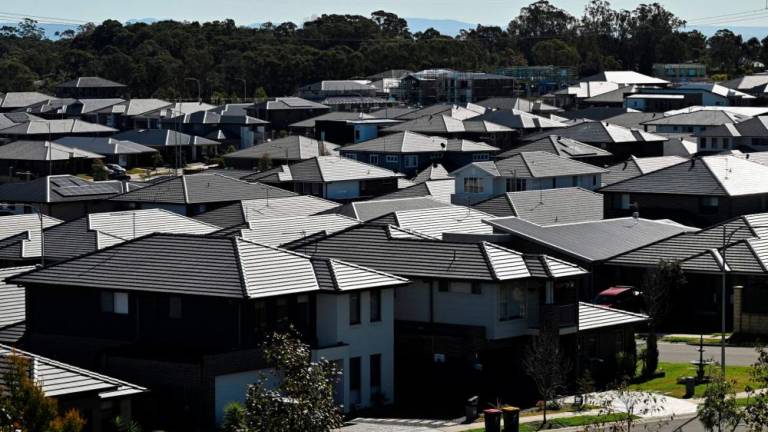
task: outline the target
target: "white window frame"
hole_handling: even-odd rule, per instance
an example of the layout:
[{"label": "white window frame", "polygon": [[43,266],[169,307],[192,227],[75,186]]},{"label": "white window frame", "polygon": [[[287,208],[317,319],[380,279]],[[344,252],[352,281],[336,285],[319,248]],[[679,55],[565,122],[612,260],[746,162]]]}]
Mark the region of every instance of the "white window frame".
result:
[{"label": "white window frame", "polygon": [[378,154],[373,154],[369,155],[369,163],[373,165],[378,165],[380,162],[380,158]]},{"label": "white window frame", "polygon": [[399,155],[386,155],[385,159],[386,163],[399,163]]},{"label": "white window frame", "polygon": [[465,177],[463,181],[463,187],[465,193],[484,193],[484,185],[481,177]]}]

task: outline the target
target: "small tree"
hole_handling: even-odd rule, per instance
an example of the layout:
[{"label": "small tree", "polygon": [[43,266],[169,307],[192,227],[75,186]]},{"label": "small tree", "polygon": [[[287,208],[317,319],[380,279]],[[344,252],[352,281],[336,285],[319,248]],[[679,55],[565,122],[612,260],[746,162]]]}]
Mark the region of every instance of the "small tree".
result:
[{"label": "small tree", "polygon": [[236,402],[232,402],[224,407],[224,418],[219,430],[222,432],[242,432],[246,430],[246,411],[242,404]]},{"label": "small tree", "polygon": [[85,425],[85,421],[76,410],[69,410],[63,417],[58,415],[58,408],[56,400],[46,397],[42,389],[30,376],[30,363],[28,359],[13,353],[4,357],[0,357],[0,361],[6,366],[7,370],[0,381],[0,431],[49,432],[80,432]]},{"label": "small tree", "polygon": [[[626,381],[620,381],[614,389],[598,396],[595,401],[599,408],[599,418],[604,420],[586,428],[587,431],[602,431],[609,430],[614,431],[631,432],[637,418],[643,416],[657,416],[664,411],[665,397],[654,393],[630,390]],[[656,430],[661,431],[668,422],[662,421],[656,423]],[[673,416],[668,420],[674,420]]]},{"label": "small tree", "polygon": [[[748,402],[743,414],[743,420],[750,430],[765,430],[768,426],[768,395],[764,392],[757,392],[749,386],[746,390],[748,394]],[[768,351],[763,347],[757,347],[758,359],[750,368],[750,373],[753,381],[759,389],[768,386]]]},{"label": "small tree", "polygon": [[558,336],[551,331],[542,331],[540,335],[534,338],[526,349],[523,364],[525,371],[533,380],[539,394],[542,398],[544,403],[543,412],[543,424],[547,423],[547,405],[556,398],[565,387],[567,376],[570,370],[570,363],[566,360],[561,351]]},{"label": "small tree", "polygon": [[645,302],[646,310],[649,317],[648,326],[648,335],[645,356],[643,375],[648,377],[654,374],[658,367],[659,358],[656,329],[658,325],[668,313],[671,300],[671,294],[686,282],[685,277],[679,263],[665,260],[660,260],[657,266],[646,275],[642,287],[642,292]]},{"label": "small tree", "polygon": [[94,180],[98,181],[107,180],[109,177],[106,167],[101,159],[94,159],[91,165],[92,176]]},{"label": "small tree", "polygon": [[284,333],[275,333],[266,339],[263,350],[264,359],[268,365],[274,369],[279,379],[277,387],[270,385],[272,376],[262,375],[255,384],[249,387],[245,407],[245,424],[248,431],[263,432],[296,431],[325,432],[342,426],[342,417],[334,401],[334,386],[338,379],[339,373],[333,364],[323,359],[317,362],[311,362],[311,352],[309,346],[300,341],[295,331],[291,329]]},{"label": "small tree", "polygon": [[156,152],[152,154],[151,159],[152,166],[154,170],[155,170],[164,163],[163,158],[162,153]]},{"label": "small tree", "polygon": [[716,372],[711,381],[707,386],[704,395],[704,403],[698,407],[698,413],[701,422],[708,431],[723,432],[733,432],[738,426],[742,419],[742,413],[737,404],[735,390],[734,391],[735,381],[727,380],[721,373]]}]

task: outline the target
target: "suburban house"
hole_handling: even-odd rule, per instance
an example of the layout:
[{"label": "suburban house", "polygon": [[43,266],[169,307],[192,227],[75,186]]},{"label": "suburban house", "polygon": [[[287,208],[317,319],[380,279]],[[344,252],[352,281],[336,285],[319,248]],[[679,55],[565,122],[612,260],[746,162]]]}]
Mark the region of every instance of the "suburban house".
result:
[{"label": "suburban house", "polygon": [[37,177],[48,175],[88,173],[92,172],[91,165],[95,159],[104,159],[104,155],[98,154],[75,147],[66,146],[57,142],[45,141],[33,141],[19,140],[0,146],[0,172],[7,173],[10,178],[26,176]]},{"label": "suburban house", "polygon": [[600,270],[617,285],[641,286],[645,273],[657,266],[660,260],[679,262],[685,274],[686,284],[672,294],[671,309],[664,327],[697,332],[720,331],[722,303],[722,291],[725,283],[726,294],[726,331],[754,335],[768,335],[766,299],[766,262],[762,251],[766,245],[765,235],[768,224],[768,213],[742,215],[695,232],[683,233],[639,247],[607,260]]},{"label": "suburban house", "polygon": [[250,183],[219,174],[195,174],[165,178],[150,184],[141,189],[127,192],[113,197],[109,200],[112,205],[126,209],[165,209],[183,216],[194,216],[238,201],[255,199],[288,197],[297,195],[283,189],[259,183]]},{"label": "suburban house", "polygon": [[538,132],[544,130],[550,130],[564,127],[567,125],[562,122],[538,115],[519,110],[488,110],[483,114],[471,119],[486,121],[508,127],[516,130],[522,135],[533,132]]},{"label": "suburban house", "polygon": [[105,156],[105,163],[112,163],[117,164],[125,168],[129,168],[137,166],[150,166],[152,163],[152,155],[158,152],[157,149],[130,141],[124,140],[120,140],[108,137],[64,137],[56,140],[55,143]]},{"label": "suburban house", "polygon": [[[57,401],[59,412],[63,413],[70,409],[76,409],[84,419],[89,431],[98,432],[108,432],[113,430],[116,417],[131,421],[133,407],[142,408],[143,395],[149,390],[143,387],[77,367],[35,354],[4,344],[0,344],[0,372],[4,375],[9,370],[12,358],[19,359],[24,362],[31,379],[40,385],[44,395]],[[0,384],[3,384],[4,378],[0,378]]]},{"label": "suburban house", "polygon": [[[247,148],[223,155],[223,157],[227,164],[236,168],[247,169],[268,169],[275,165],[289,164],[313,158],[319,156],[330,156],[336,154],[340,146],[329,142],[321,141],[299,135],[293,135],[266,142]],[[267,167],[261,167],[264,163]]]},{"label": "suburban house", "polygon": [[404,197],[402,198],[385,198],[363,201],[358,201],[350,202],[328,212],[338,213],[356,219],[363,221],[369,221],[394,212],[398,211],[414,209],[427,209],[439,207],[447,207],[452,204],[438,200],[431,196]]},{"label": "suburban house", "polygon": [[[668,138],[640,130],[627,128],[605,122],[595,121],[584,121],[568,127],[558,129],[555,135],[598,147],[611,153],[618,160],[624,160],[633,155],[640,157],[655,156],[664,156],[664,143]],[[526,136],[522,139],[529,142],[538,140],[547,136],[552,135],[551,131]]]},{"label": "suburban house", "polygon": [[318,121],[333,120],[364,120],[378,118],[382,118],[369,114],[357,112],[333,111],[327,113],[291,124],[288,128],[294,133],[310,137],[316,137],[315,129]]},{"label": "suburban house", "polygon": [[347,201],[380,195],[397,190],[397,180],[404,177],[403,174],[351,159],[338,156],[319,156],[290,165],[284,165],[243,178],[247,181],[256,181],[276,185],[303,195],[311,195],[337,201]]},{"label": "suburban house", "polygon": [[164,161],[176,167],[182,167],[186,163],[198,161],[218,154],[220,142],[203,137],[190,135],[173,130],[163,129],[137,129],[117,133],[111,137],[123,141],[131,141],[158,150],[162,156]]},{"label": "suburban house", "polygon": [[95,76],[86,76],[63,82],[56,85],[55,96],[62,98],[73,98],[77,99],[86,98],[115,98],[124,97],[127,90],[127,86],[123,84]]},{"label": "suburban house", "polygon": [[475,102],[475,104],[485,107],[491,110],[522,111],[543,116],[551,114],[555,114],[563,111],[562,109],[545,103],[540,100],[534,100],[516,97],[492,97],[490,98]]},{"label": "suburban house", "polygon": [[332,111],[369,111],[399,103],[393,99],[379,97],[379,93],[385,93],[383,85],[380,91],[371,81],[367,80],[326,80],[307,85],[299,88],[298,97],[317,102],[330,107]]},{"label": "suburban house", "polygon": [[322,141],[329,141],[347,144],[357,143],[376,138],[380,135],[380,131],[385,128],[399,124],[400,120],[372,117],[374,118],[336,119],[320,119],[315,121],[314,134],[315,138]]},{"label": "suburban house", "polygon": [[343,147],[339,150],[342,156],[413,176],[435,164],[439,163],[451,170],[456,169],[475,161],[488,161],[499,149],[484,143],[454,138],[448,139],[437,136],[428,136],[414,132],[406,131],[380,137],[375,139]]},{"label": "suburban house", "polygon": [[49,95],[37,92],[6,92],[0,96],[0,112],[25,111],[26,108],[36,104],[45,103],[55,98]]},{"label": "suburban house", "polygon": [[96,213],[91,213],[81,218],[52,225],[44,230],[45,250],[45,258],[47,262],[59,262],[99,250],[153,233],[178,234],[210,234],[220,230],[220,227],[180,215],[164,209],[154,208],[150,209]]},{"label": "suburban house", "polygon": [[41,263],[42,248],[41,231],[62,223],[62,220],[39,214],[23,214],[8,215],[0,217],[0,267],[16,267],[25,265]]},{"label": "suburban house", "polygon": [[510,192],[473,204],[472,208],[492,215],[496,217],[509,217],[513,216],[540,225],[593,221],[603,219],[604,206],[603,201],[603,195],[580,187],[565,188]]},{"label": "suburban house", "polygon": [[91,110],[84,114],[78,114],[91,121],[117,128],[121,130],[142,129],[153,129],[160,128],[161,111],[166,110],[172,110],[174,103],[163,100],[152,98],[136,98],[113,104],[109,102],[104,107]]},{"label": "suburban house", "polygon": [[272,131],[287,130],[291,124],[314,117],[326,113],[331,109],[327,106],[319,103],[296,97],[280,97],[257,103],[246,109],[248,114],[259,119],[270,122]]},{"label": "suburban house", "polygon": [[591,301],[597,293],[614,285],[615,281],[595,270],[598,265],[616,256],[634,249],[683,233],[697,231],[697,228],[688,227],[669,220],[651,220],[631,217],[542,225],[516,217],[503,217],[483,221],[493,227],[494,232],[503,236],[496,239],[496,243],[522,252],[546,254],[567,260],[584,268],[591,272],[579,294],[581,300]]},{"label": "suburban house", "polygon": [[385,224],[365,223],[318,239],[301,242],[296,250],[316,256],[343,259],[408,278],[412,285],[396,289],[394,300],[397,383],[396,398],[403,403],[413,403],[424,396],[420,389],[427,385],[433,389],[430,394],[441,403],[456,404],[471,394],[510,395],[520,391],[525,379],[521,368],[514,367],[520,360],[522,348],[530,335],[537,335],[542,328],[551,328],[567,338],[578,330],[577,302],[578,282],[585,272],[579,267],[564,261],[541,255],[526,255],[486,242],[453,242],[433,239],[420,233]]},{"label": "suburban house", "polygon": [[751,74],[718,83],[722,86],[739,91],[750,94],[758,98],[763,99],[766,97],[765,93],[768,86],[768,73],[763,72],[761,73]]},{"label": "suburban house", "polygon": [[160,120],[164,128],[182,131],[191,135],[206,137],[240,149],[250,147],[265,140],[268,122],[243,114],[236,114],[225,111],[221,114],[213,111],[202,110],[190,113],[167,117]]},{"label": "suburban house", "polygon": [[0,185],[0,201],[4,206],[4,210],[11,213],[30,213],[42,211],[45,215],[64,220],[76,219],[92,212],[100,212],[113,210],[115,205],[105,200],[109,198],[142,187],[132,183],[117,181],[99,181],[93,182],[71,175],[51,175],[24,182],[8,183]]},{"label": "suburban house", "polygon": [[625,100],[626,107],[643,111],[650,111],[661,112],[693,106],[747,106],[752,105],[756,98],[746,93],[713,83],[689,83],[674,87],[661,89],[655,88],[640,88],[637,93],[627,96]]},{"label": "suburban house", "polygon": [[743,158],[730,155],[698,157],[645,174],[611,184],[600,189],[605,196],[606,217],[626,216],[636,212],[647,218],[669,218],[682,223],[701,227],[724,221],[740,215],[761,212],[768,209],[768,166]]},{"label": "suburban house", "polygon": [[430,69],[411,73],[402,78],[395,94],[398,99],[417,105],[428,105],[442,102],[459,104],[481,100],[493,97],[510,97],[515,95],[515,81],[513,77],[479,72],[465,72],[446,69]]},{"label": "suburban house", "polygon": [[560,156],[599,166],[608,161],[613,155],[609,152],[600,148],[568,138],[556,135],[550,135],[535,141],[526,142],[495,156],[500,159],[513,156],[517,154],[536,151],[542,151],[551,153]]},{"label": "suburban house", "polygon": [[424,117],[446,116],[461,120],[466,120],[484,114],[488,109],[483,106],[475,104],[467,104],[459,105],[448,103],[438,103],[429,105],[416,109],[410,109],[397,116],[384,116],[387,118],[392,118],[401,121],[406,121],[415,120]]},{"label": "suburban house", "polygon": [[699,148],[700,152],[710,153],[733,149],[748,151],[765,151],[768,147],[768,116],[764,115],[760,115],[743,121],[726,123],[716,127],[709,128],[696,134],[698,138]]},{"label": "suburban house", "polygon": [[591,190],[599,188],[602,182],[601,176],[609,171],[598,167],[543,151],[536,151],[517,154],[505,159],[483,162],[475,162],[450,173],[456,180],[456,191],[452,201],[458,204],[473,204],[504,193],[521,191],[551,189],[566,187],[581,187]]},{"label": "suburban house", "polygon": [[260,356],[262,338],[291,324],[311,347],[313,358],[324,358],[336,363],[344,373],[335,396],[346,412],[367,407],[378,401],[394,401],[394,288],[407,284],[409,280],[339,260],[309,256],[234,238],[193,235],[151,234],[35,271],[10,278],[7,282],[23,285],[27,293],[27,346],[39,352],[54,351],[58,357],[81,367],[93,368],[151,388],[151,403],[163,405],[155,410],[151,423],[163,428],[205,432],[221,422],[225,405],[233,401],[243,402],[247,389],[267,367]]}]

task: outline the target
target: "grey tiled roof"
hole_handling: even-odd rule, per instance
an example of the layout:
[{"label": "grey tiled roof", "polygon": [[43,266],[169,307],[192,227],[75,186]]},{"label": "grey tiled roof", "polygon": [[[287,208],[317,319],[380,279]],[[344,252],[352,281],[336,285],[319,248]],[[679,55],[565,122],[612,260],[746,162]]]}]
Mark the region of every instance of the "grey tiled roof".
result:
[{"label": "grey tiled roof", "polygon": [[252,219],[236,234],[244,239],[261,244],[273,246],[281,246],[319,233],[330,234],[360,223],[360,221],[338,214],[325,214],[308,216],[256,219]]},{"label": "grey tiled roof", "polygon": [[330,108],[325,105],[297,97],[280,97],[256,104],[257,107],[262,107],[268,110],[290,110],[313,109],[326,109]]},{"label": "grey tiled roof", "polygon": [[333,182],[355,180],[382,179],[404,177],[404,175],[393,171],[347,158],[336,156],[318,156],[290,165],[285,165],[244,178],[249,181],[260,181],[276,183],[293,181],[300,182]]},{"label": "grey tiled roof", "polygon": [[[635,129],[630,129],[620,126],[604,122],[594,121],[587,121],[563,128],[557,129],[557,135],[569,138],[589,144],[616,143],[662,142],[668,139],[661,136]],[[533,134],[524,138],[525,141],[534,141],[551,134],[551,132],[541,132],[543,133]]]},{"label": "grey tiled roof", "polygon": [[389,119],[400,119],[400,117],[405,116],[417,110],[415,108],[405,107],[386,107],[381,109],[373,111],[368,114],[374,118]]},{"label": "grey tiled roof", "polygon": [[515,192],[503,194],[475,204],[472,207],[478,210],[500,217],[516,216],[524,220],[540,225],[591,221],[603,219],[604,204],[603,195],[581,188],[576,187],[572,188],[563,188]]},{"label": "grey tiled roof", "polygon": [[51,96],[37,92],[8,92],[2,95],[2,103],[0,103],[0,107],[8,109],[19,108],[24,108],[32,105],[50,100],[55,98]]},{"label": "grey tiled roof", "polygon": [[556,107],[537,100],[534,101],[522,98],[493,97],[475,103],[490,109],[513,110],[519,110],[527,112],[533,112],[550,113],[563,112],[562,108]]},{"label": "grey tiled roof", "polygon": [[653,242],[684,232],[695,231],[695,228],[688,227],[669,221],[657,221],[644,219],[622,218],[542,226],[514,217],[493,219],[486,221],[499,231],[521,237],[529,241],[537,243],[582,260],[591,262],[602,261]]},{"label": "grey tiled roof", "polygon": [[485,108],[484,107],[479,111],[466,108],[451,104],[444,103],[440,103],[421,108],[416,110],[412,110],[394,118],[399,120],[408,121],[431,116],[440,116],[444,115],[458,119],[465,119],[475,117],[485,112]]},{"label": "grey tiled roof", "polygon": [[119,181],[105,181],[91,182],[72,175],[56,175],[37,178],[27,182],[0,184],[0,202],[45,203],[72,201],[95,200],[105,199],[132,189],[130,185]]},{"label": "grey tiled roof", "polygon": [[333,155],[340,146],[329,142],[321,142],[314,139],[298,135],[294,135],[259,144],[231,153],[224,155],[224,158],[257,160],[267,155],[272,159],[295,161],[303,160],[324,155]]},{"label": "grey tiled roof", "polygon": [[609,185],[631,178],[684,162],[688,159],[680,156],[666,156],[639,158],[631,155],[630,159],[608,167],[609,172],[603,175],[602,180],[605,185]]},{"label": "grey tiled roof", "polygon": [[421,183],[430,180],[437,180],[450,179],[452,178],[442,164],[436,163],[429,166],[416,175],[412,180],[415,183]]},{"label": "grey tiled roof", "polygon": [[152,233],[208,234],[218,231],[220,227],[190,218],[162,209],[144,209],[115,212],[99,213],[93,213],[81,218],[59,224],[45,231],[46,257],[62,260],[71,258],[127,241]]},{"label": "grey tiled roof", "polygon": [[473,209],[455,205],[451,206],[396,211],[379,219],[373,219],[372,223],[381,222],[390,223],[403,229],[416,232],[437,239],[441,239],[445,233],[479,234],[492,234],[494,229],[481,221],[485,219],[491,219],[495,216]]},{"label": "grey tiled roof", "polygon": [[388,194],[373,198],[372,200],[388,200],[401,198],[424,197],[430,197],[436,200],[448,203],[451,203],[451,195],[455,193],[455,180],[452,178],[445,178],[447,179],[431,180],[425,181],[411,185]]},{"label": "grey tiled roof", "polygon": [[169,178],[130,192],[113,197],[112,201],[181,204],[194,204],[238,201],[251,199],[274,198],[296,196],[297,194],[275,187],[258,183],[250,183],[219,174],[196,174]]},{"label": "grey tiled roof", "polygon": [[117,132],[117,129],[99,124],[95,123],[91,123],[76,119],[58,119],[54,120],[36,120],[25,123],[22,123],[0,130],[1,135],[15,136],[48,135],[51,134],[87,134],[110,133]]},{"label": "grey tiled roof", "polygon": [[176,131],[167,129],[140,129],[138,130],[132,130],[118,133],[112,136],[115,139],[129,141],[144,145],[150,147],[167,147],[191,145],[197,146],[208,145],[220,145],[218,141],[211,140],[203,137],[191,135]]},{"label": "grey tiled roof", "polygon": [[625,127],[626,128],[645,129],[644,122],[650,121],[661,118],[665,115],[663,113],[645,112],[628,112],[604,119],[605,122]]},{"label": "grey tiled roof", "polygon": [[347,120],[370,119],[378,118],[373,115],[362,113],[352,112],[334,111],[294,123],[288,126],[291,128],[304,129],[315,128],[316,121],[331,120]]},{"label": "grey tiled roof", "polygon": [[292,217],[309,216],[339,208],[339,204],[309,195],[295,195],[286,197],[271,197],[267,199],[244,200],[211,210],[194,217],[194,219],[225,228],[237,226],[245,223],[250,220],[267,219],[274,219],[284,217]]},{"label": "grey tiled roof", "polygon": [[332,211],[357,219],[364,221],[368,221],[399,210],[420,209],[426,209],[451,205],[428,196],[419,196],[417,197],[410,197],[390,199],[382,199],[362,201],[358,201],[346,204]]},{"label": "grey tiled roof", "polygon": [[390,225],[369,223],[355,226],[337,233],[298,246],[297,250],[319,256],[343,259],[383,271],[408,277],[424,277],[446,279],[461,279],[495,281],[534,277],[523,254],[487,242],[469,243],[458,243],[439,240],[419,239],[407,236],[407,232],[398,231]]},{"label": "grey tiled roof", "polygon": [[496,111],[490,111],[480,116],[474,118],[471,120],[482,120],[508,127],[514,129],[532,129],[536,130],[558,128],[566,127],[566,125],[558,121],[519,110],[498,110]]},{"label": "grey tiled roof", "polygon": [[70,147],[95,153],[102,155],[110,155],[154,153],[158,150],[130,141],[119,140],[109,137],[73,137],[63,137],[55,140],[54,142]]},{"label": "grey tiled roof", "polygon": [[768,166],[730,155],[717,155],[697,158],[651,172],[647,174],[611,184],[602,188],[602,192],[641,193],[683,195],[734,196],[750,195],[768,193]]},{"label": "grey tiled roof", "polygon": [[398,277],[335,260],[326,264],[366,283],[360,284],[342,279],[332,271],[333,279],[329,283],[316,277],[313,261],[320,259],[236,238],[190,235],[152,234],[9,279],[9,282],[25,284],[42,284],[58,286],[90,287],[111,290],[159,292],[193,295],[252,299],[315,291],[337,291],[403,285],[408,281]]},{"label": "grey tiled roof", "polygon": [[535,151],[544,151],[565,157],[575,159],[587,157],[608,157],[613,155],[610,152],[594,146],[576,141],[576,140],[555,135],[550,135],[536,141],[525,143],[513,149],[497,155],[498,158],[505,158],[519,153]]},{"label": "grey tiled roof", "polygon": [[79,77],[72,80],[66,81],[59,84],[55,87],[62,88],[105,88],[126,87],[126,85],[109,80],[96,76],[87,76],[83,77]]},{"label": "grey tiled roof", "polygon": [[643,124],[656,126],[661,125],[694,126],[715,126],[730,123],[738,123],[750,119],[750,117],[724,111],[714,110],[702,110],[687,113],[683,113],[667,116],[644,122]]},{"label": "grey tiled roof", "polygon": [[30,364],[30,374],[32,379],[41,386],[42,390],[47,397],[75,396],[81,393],[88,393],[97,392],[100,399],[144,393],[147,389],[127,382],[27,352],[5,345],[0,344],[0,377],[4,376],[8,366],[8,357],[12,355],[26,359]]},{"label": "grey tiled roof", "polygon": [[544,178],[562,176],[601,174],[607,172],[607,170],[591,165],[547,152],[540,151],[522,153],[494,162],[498,175],[504,177],[533,178]]},{"label": "grey tiled roof", "polygon": [[77,147],[72,147],[55,142],[45,141],[33,141],[19,140],[0,146],[0,160],[19,161],[39,161],[43,162],[60,161],[67,161],[73,159],[100,159],[105,157],[103,155],[94,153]]},{"label": "grey tiled roof", "polygon": [[764,238],[768,237],[768,213],[741,216],[696,232],[684,233],[640,247],[614,257],[605,263],[611,265],[651,267],[656,266],[660,260],[677,261],[685,262],[688,271],[709,272],[722,270],[722,258],[718,251],[723,246],[723,233],[726,233],[727,246],[726,261],[732,271],[744,273],[764,273],[766,261],[763,252]]},{"label": "grey tiled roof", "polygon": [[[9,215],[0,217],[0,259],[9,260],[14,261],[40,257],[41,253],[41,241],[40,237],[41,223],[39,214],[31,213],[32,214]],[[59,224],[63,221],[47,216],[43,216],[42,225],[43,229],[45,229]]]},{"label": "grey tiled roof", "polygon": [[447,151],[452,152],[495,152],[499,149],[484,143],[458,139],[448,139],[437,136],[429,136],[409,131],[405,131],[383,136],[355,144],[344,146],[343,151],[353,151],[387,153],[435,153]]}]

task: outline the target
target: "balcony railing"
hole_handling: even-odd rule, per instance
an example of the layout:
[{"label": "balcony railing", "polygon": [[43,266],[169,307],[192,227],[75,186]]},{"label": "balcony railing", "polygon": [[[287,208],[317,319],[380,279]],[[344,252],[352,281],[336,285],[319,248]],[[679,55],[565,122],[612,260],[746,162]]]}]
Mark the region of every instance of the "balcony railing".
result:
[{"label": "balcony railing", "polygon": [[532,329],[553,328],[557,329],[576,326],[578,318],[578,304],[568,304],[564,305],[542,305],[537,308],[530,308],[528,315],[528,327]]}]

